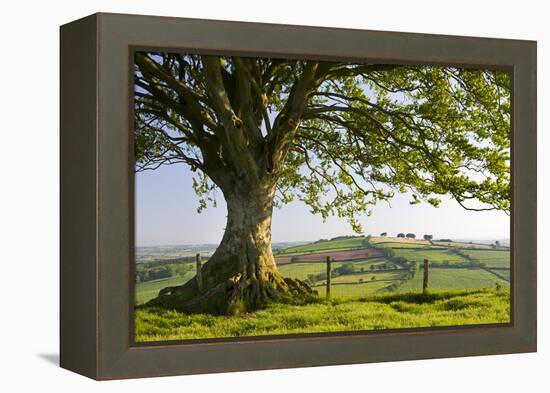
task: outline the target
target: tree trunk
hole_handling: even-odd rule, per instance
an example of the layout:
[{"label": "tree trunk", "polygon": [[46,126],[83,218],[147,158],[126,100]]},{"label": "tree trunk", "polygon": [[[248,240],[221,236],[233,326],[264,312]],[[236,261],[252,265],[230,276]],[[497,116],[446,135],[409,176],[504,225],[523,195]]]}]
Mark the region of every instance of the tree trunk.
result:
[{"label": "tree trunk", "polygon": [[240,312],[253,311],[263,307],[270,301],[298,301],[315,295],[308,285],[298,279],[282,278],[277,269],[271,247],[271,227],[274,187],[257,186],[224,192],[228,210],[227,223],[222,241],[211,258],[202,267],[202,287],[200,291],[194,279],[181,286],[165,288],[161,290],[158,297],[150,301],[148,305],[167,307],[190,313],[235,314]]}]

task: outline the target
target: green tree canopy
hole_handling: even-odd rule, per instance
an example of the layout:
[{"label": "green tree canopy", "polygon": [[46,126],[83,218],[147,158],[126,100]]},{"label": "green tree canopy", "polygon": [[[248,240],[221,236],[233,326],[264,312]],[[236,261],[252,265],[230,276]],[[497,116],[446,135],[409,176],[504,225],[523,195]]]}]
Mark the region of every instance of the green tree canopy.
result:
[{"label": "green tree canopy", "polygon": [[225,313],[241,298],[251,310],[282,294],[312,292],[305,282],[280,277],[271,250],[271,209],[297,199],[325,218],[334,215],[347,219],[355,231],[362,232],[358,217],[370,213],[373,205],[392,199],[396,193],[408,193],[411,204],[425,202],[438,207],[442,196],[449,195],[467,210],[510,210],[510,78],[508,73],[496,70],[433,66],[417,66],[307,60],[255,58],[185,54],[136,52],[135,57],[135,145],[136,171],[153,170],[162,165],[186,163],[195,174],[193,186],[199,197],[199,211],[216,201],[215,192],[220,189],[228,205],[228,220],[222,242],[203,268],[207,279],[201,289],[192,280],[180,288],[166,288],[157,300],[167,306],[204,311],[226,305]]},{"label": "green tree canopy", "polygon": [[[207,167],[220,165],[249,177],[253,169],[269,171],[276,179],[276,203],[280,204],[299,199],[325,218],[331,213],[347,218],[356,230],[361,230],[356,215],[369,212],[369,206],[392,198],[396,192],[410,192],[412,204],[424,201],[438,207],[442,195],[449,194],[466,209],[475,210],[499,209],[508,212],[510,207],[509,169],[510,121],[509,75],[503,71],[466,69],[451,67],[378,65],[271,59],[260,59],[155,53],[137,53],[135,79],[136,158],[138,171],[155,168],[160,165],[184,162],[197,172],[194,187],[200,198],[201,209],[214,199],[212,194],[219,182],[216,175]],[[237,130],[233,136],[223,129],[228,120]]]}]

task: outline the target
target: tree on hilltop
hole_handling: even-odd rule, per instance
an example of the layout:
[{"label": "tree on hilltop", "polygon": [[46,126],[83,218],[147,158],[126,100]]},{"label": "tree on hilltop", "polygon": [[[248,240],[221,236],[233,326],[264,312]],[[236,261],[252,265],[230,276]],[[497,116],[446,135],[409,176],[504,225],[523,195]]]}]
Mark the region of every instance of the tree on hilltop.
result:
[{"label": "tree on hilltop", "polygon": [[332,215],[346,219],[357,233],[363,232],[358,217],[369,214],[372,206],[392,199],[396,193],[408,193],[413,204],[423,202],[438,207],[441,196],[448,195],[468,210],[509,210],[510,78],[507,72],[496,70],[307,60],[255,58],[169,53],[136,52],[134,60],[134,147],[136,171],[154,170],[163,165],[186,164],[195,175],[193,187],[199,198],[199,211],[216,202],[215,192],[220,191],[227,204],[227,223],[221,243],[203,267],[201,289],[193,279],[181,286],[166,288],[150,304],[192,312],[227,313],[237,301],[246,305],[247,311],[261,308],[269,301],[299,296],[313,296],[307,283],[282,277],[277,269],[271,248],[271,225],[273,208],[298,199],[324,219]]}]

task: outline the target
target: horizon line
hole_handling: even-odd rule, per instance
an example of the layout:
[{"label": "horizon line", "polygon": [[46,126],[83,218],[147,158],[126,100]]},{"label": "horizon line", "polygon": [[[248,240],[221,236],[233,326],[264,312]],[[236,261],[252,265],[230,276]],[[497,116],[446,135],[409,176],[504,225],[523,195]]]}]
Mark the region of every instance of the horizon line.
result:
[{"label": "horizon line", "polygon": [[[152,247],[194,246],[201,245],[208,245],[217,246],[221,243],[217,242],[200,242],[196,243],[175,243],[153,244],[135,245],[135,248]],[[469,238],[456,238],[450,237],[440,237],[432,240],[438,241],[441,239],[450,239],[454,241],[462,242],[467,241],[499,241],[503,240],[510,241],[510,237],[491,237]],[[271,244],[284,243],[311,243],[322,239],[317,239],[315,240],[304,240],[272,241]],[[383,236],[389,238],[397,238],[397,236]],[[369,235],[358,235],[355,237],[365,237]],[[422,238],[417,238],[414,240],[425,240]],[[381,236],[371,236],[374,237],[383,237]],[[334,238],[326,239],[328,240],[335,239]],[[344,236],[352,236],[350,235],[341,235]]]}]

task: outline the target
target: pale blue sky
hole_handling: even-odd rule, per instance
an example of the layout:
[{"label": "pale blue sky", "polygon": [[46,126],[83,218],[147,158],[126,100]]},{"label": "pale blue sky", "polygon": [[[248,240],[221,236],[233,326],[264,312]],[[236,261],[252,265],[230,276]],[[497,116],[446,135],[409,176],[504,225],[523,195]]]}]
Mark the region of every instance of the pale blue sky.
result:
[{"label": "pale blue sky", "polygon": [[[205,209],[201,214],[197,214],[198,201],[191,186],[192,174],[185,164],[160,167],[154,171],[141,172],[136,175],[136,246],[175,244],[217,243],[221,240],[226,217],[225,205],[221,192],[218,193],[218,207]],[[439,209],[426,204],[409,205],[410,196],[398,195],[391,201],[391,207],[386,203],[382,203],[373,208],[373,214],[369,217],[362,217],[360,221],[366,234],[377,235],[383,231],[392,236],[399,232],[414,232],[419,238],[425,234],[433,234],[435,238],[474,239],[486,240],[509,239],[509,218],[504,212],[472,212],[464,210],[455,202],[445,197]],[[342,219],[331,217],[324,224],[320,216],[309,214],[309,208],[299,201],[274,210],[272,233],[272,242],[299,241],[315,240],[353,233],[348,223]]]}]

